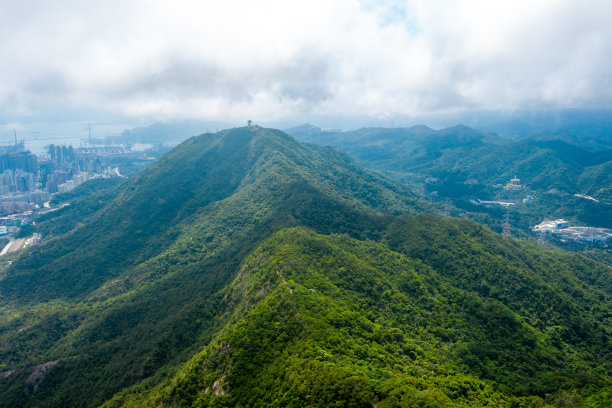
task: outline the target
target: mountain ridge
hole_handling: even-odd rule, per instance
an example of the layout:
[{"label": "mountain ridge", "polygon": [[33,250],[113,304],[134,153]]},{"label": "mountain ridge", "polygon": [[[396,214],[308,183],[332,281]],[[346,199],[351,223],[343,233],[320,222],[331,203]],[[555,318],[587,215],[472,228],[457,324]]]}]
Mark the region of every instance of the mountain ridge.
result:
[{"label": "mountain ridge", "polygon": [[[415,213],[434,209],[388,179],[359,167],[349,156],[334,149],[299,143],[281,131],[256,127],[235,129],[190,138],[135,178],[92,192],[86,183],[69,196],[75,203],[42,219],[38,228],[51,234],[47,242],[21,255],[0,277],[0,406],[114,406],[155,403],[184,406],[270,403],[322,405],[335,399],[359,406],[413,404],[541,404],[578,393],[583,401],[604,401],[609,384],[609,306],[610,268],[577,255],[560,255],[502,237],[472,222]],[[35,369],[48,367],[34,389],[26,394],[23,389]],[[262,372],[265,387],[255,391],[249,363]],[[235,354],[222,351],[228,335]],[[280,383],[270,380],[278,372],[285,375]],[[70,227],[62,228],[53,225],[59,218]],[[309,396],[308,389],[314,389],[322,399]],[[225,372],[227,364],[243,368]],[[558,269],[559,279],[545,274]],[[66,246],[71,252],[57,257]],[[593,336],[582,342],[581,333]]]},{"label": "mountain ridge", "polygon": [[[66,380],[56,385],[64,393],[47,390],[40,384],[32,398],[63,398],[78,406],[101,402],[124,384],[150,374],[200,340],[197,332],[206,332],[213,305],[206,299],[224,286],[242,259],[260,239],[280,228],[303,223],[320,231],[353,233],[364,237],[371,234],[359,227],[359,220],[383,220],[383,215],[366,203],[374,203],[381,209],[403,208],[407,212],[414,199],[389,190],[390,183],[356,166],[348,156],[328,148],[301,145],[277,131],[240,128],[193,138],[182,144],[149,169],[108,193],[103,204],[88,203],[101,206],[91,214],[84,225],[72,221],[75,230],[62,232],[28,253],[1,276],[0,285],[2,326],[0,335],[9,346],[0,352],[3,363],[16,372],[5,379],[15,394],[9,405],[18,406],[24,403],[16,387],[27,375],[27,367],[69,356],[84,355],[89,357],[60,363],[45,375],[47,379],[69,366],[83,378],[75,383],[97,382],[94,366],[113,371],[124,365],[132,368],[120,370],[123,374],[94,390],[97,397],[77,402]],[[66,220],[77,219],[89,211],[89,206],[67,206],[54,214]],[[138,349],[146,358],[129,357],[129,349]],[[167,177],[173,181],[168,191],[159,188]],[[53,223],[53,216],[40,226],[43,230]],[[185,217],[178,225],[171,223],[179,214]],[[218,172],[231,182],[219,184]],[[163,211],[178,201],[182,204],[170,211]],[[164,308],[157,299],[167,299],[170,303]],[[259,166],[247,167],[265,157]],[[240,166],[255,170],[241,172]],[[164,203],[147,197],[163,198]],[[61,257],[59,251],[71,249]],[[164,354],[157,350],[169,348]]]},{"label": "mountain ridge", "polygon": [[[509,208],[520,236],[528,237],[529,229],[546,218],[563,218],[584,226],[612,228],[609,206],[612,202],[611,187],[612,146],[607,138],[593,136],[589,133],[565,131],[540,133],[516,140],[503,138],[490,133],[478,131],[465,126],[451,128],[438,130],[420,127],[402,128],[369,128],[339,133],[316,131],[303,135],[297,131],[296,137],[310,142],[333,146],[346,152],[361,165],[385,175],[421,196],[438,201],[448,201],[456,205],[452,215],[471,217],[501,231],[503,209],[476,207],[471,201],[511,201],[520,203],[520,199],[527,199],[529,204]],[[513,178],[520,178],[520,186],[515,191],[502,188]],[[580,198],[586,195],[596,200]]]}]

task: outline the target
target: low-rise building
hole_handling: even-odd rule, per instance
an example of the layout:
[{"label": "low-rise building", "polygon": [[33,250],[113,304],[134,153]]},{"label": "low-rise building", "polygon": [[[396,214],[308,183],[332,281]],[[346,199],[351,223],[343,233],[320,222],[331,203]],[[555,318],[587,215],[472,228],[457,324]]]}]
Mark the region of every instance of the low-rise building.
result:
[{"label": "low-rise building", "polygon": [[509,183],[507,183],[504,187],[504,189],[509,190],[517,190],[523,188],[523,187],[521,184],[521,180],[519,179],[515,176],[515,177],[511,179]]},{"label": "low-rise building", "polygon": [[547,220],[533,227],[532,229],[534,232],[559,230],[561,229],[568,228],[569,222],[563,219],[559,219],[551,221]]}]

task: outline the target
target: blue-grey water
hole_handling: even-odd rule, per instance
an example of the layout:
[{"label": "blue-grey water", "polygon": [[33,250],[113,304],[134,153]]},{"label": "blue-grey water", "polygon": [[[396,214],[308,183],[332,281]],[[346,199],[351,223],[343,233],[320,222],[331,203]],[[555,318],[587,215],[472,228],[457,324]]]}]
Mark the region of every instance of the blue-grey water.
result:
[{"label": "blue-grey water", "polygon": [[[82,147],[89,146],[89,126],[88,122],[65,122],[61,123],[10,123],[0,124],[0,144],[13,144],[16,133],[17,140],[23,139],[26,148],[35,154],[40,155],[46,152],[46,147],[51,144],[68,145],[75,147]],[[100,138],[111,137],[120,135],[122,131],[133,127],[133,125],[125,124],[107,124],[91,123],[91,134],[92,138]]]}]

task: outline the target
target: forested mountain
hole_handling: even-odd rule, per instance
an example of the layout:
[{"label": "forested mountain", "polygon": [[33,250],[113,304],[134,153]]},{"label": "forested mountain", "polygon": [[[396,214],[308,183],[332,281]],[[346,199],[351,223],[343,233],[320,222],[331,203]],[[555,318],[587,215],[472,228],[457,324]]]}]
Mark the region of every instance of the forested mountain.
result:
[{"label": "forested mountain", "polygon": [[[535,199],[531,209],[520,209],[525,226],[540,222],[543,218],[564,217],[590,225],[612,228],[612,147],[609,137],[605,135],[567,131],[539,133],[519,140],[506,139],[490,133],[482,132],[463,126],[434,130],[424,126],[397,129],[369,128],[346,132],[327,132],[312,126],[307,125],[287,130],[303,141],[336,147],[348,153],[359,163],[369,168],[382,172],[411,187],[416,191],[423,188],[427,194],[432,192],[451,199],[479,199],[509,198],[509,193],[502,188],[513,178],[518,177],[523,187],[519,199],[531,194]],[[574,197],[575,194],[590,196],[596,200]],[[476,208],[470,208],[471,211],[483,211]]]},{"label": "forested mountain", "polygon": [[[31,373],[31,365],[60,360],[57,380],[49,380],[47,392],[41,385],[33,396],[41,406],[48,406],[49,401],[71,401],[72,405],[97,404],[125,386],[148,376],[188,348],[200,342],[214,312],[207,304],[210,296],[226,284],[245,255],[262,239],[274,231],[287,226],[306,225],[322,232],[350,232],[366,237],[369,225],[359,225],[368,213],[410,211],[420,205],[387,182],[358,167],[346,155],[332,149],[301,145],[280,131],[244,128],[220,133],[203,135],[186,141],[140,175],[118,186],[112,186],[50,215],[49,219],[40,221],[38,227],[47,237],[46,242],[25,255],[1,276],[0,285],[2,340],[1,358],[6,372],[15,371],[4,380],[2,401],[12,407],[25,403],[24,382]],[[92,394],[81,394],[74,390],[93,385]],[[10,398],[4,393],[14,391]]]},{"label": "forested mountain", "polygon": [[361,164],[375,169],[429,175],[440,178],[450,177],[463,181],[470,179],[487,184],[506,183],[516,175],[527,185],[539,191],[559,189],[571,194],[578,193],[593,195],[612,202],[612,174],[608,171],[612,163],[612,144],[605,139],[598,139],[597,147],[593,146],[592,139],[565,132],[542,133],[518,140],[509,140],[490,133],[481,132],[464,126],[459,126],[435,131],[423,125],[409,128],[388,129],[384,128],[369,128],[346,132],[332,132],[318,131],[314,128],[294,128],[294,134],[302,141],[335,147],[347,152]]},{"label": "forested mountain", "polygon": [[[282,230],[249,255],[233,283],[223,293],[224,304],[231,312],[230,323],[171,379],[143,393],[141,389],[117,397],[106,406],[261,406],[481,406],[544,405],[548,394],[564,383],[564,387],[597,390],[607,381],[603,361],[609,361],[609,335],[605,313],[586,311],[594,304],[600,304],[597,296],[609,297],[610,281],[606,269],[570,256],[562,260],[527,245],[506,241],[471,222],[422,217],[398,218],[388,228],[384,244],[354,240],[345,235],[322,236],[303,229]],[[605,404],[605,394],[583,399],[577,393],[558,395],[556,402]],[[577,289],[587,297],[579,302],[570,299]],[[592,370],[585,359],[590,359],[599,368]]]},{"label": "forested mountain", "polygon": [[[253,127],[201,135],[187,140],[141,174],[127,181],[87,183],[64,198],[72,204],[39,220],[36,228],[47,237],[41,245],[30,248],[0,274],[0,407],[191,406],[511,406],[576,405],[607,406],[610,402],[611,268],[578,255],[546,251],[534,245],[504,238],[470,221],[414,213],[437,211],[397,184],[361,168],[345,154],[331,148],[299,143],[280,131]],[[497,143],[495,136],[465,131],[463,143]]]}]

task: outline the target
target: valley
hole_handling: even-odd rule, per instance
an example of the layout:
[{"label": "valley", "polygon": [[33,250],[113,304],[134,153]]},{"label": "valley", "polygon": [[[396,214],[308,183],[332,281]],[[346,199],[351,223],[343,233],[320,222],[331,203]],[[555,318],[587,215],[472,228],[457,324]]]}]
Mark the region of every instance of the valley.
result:
[{"label": "valley", "polygon": [[[597,141],[579,130],[540,133],[518,140],[504,138],[489,132],[483,132],[463,126],[437,130],[421,126],[394,129],[380,128],[366,128],[347,132],[325,131],[309,124],[286,130],[301,141],[336,147],[350,154],[358,163],[391,179],[441,208],[449,215],[470,218],[487,225],[500,233],[504,231],[504,223],[509,234],[522,239],[539,239],[530,232],[534,226],[548,220],[563,218],[571,221],[573,226],[612,229],[612,199],[610,195],[612,151],[604,138]],[[572,244],[592,247],[610,254],[608,243],[588,239],[578,240]],[[552,246],[570,247],[550,236]]]}]

